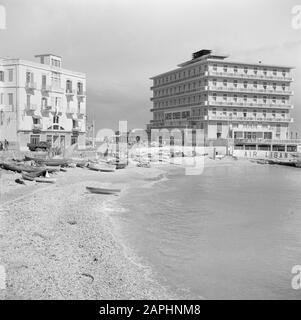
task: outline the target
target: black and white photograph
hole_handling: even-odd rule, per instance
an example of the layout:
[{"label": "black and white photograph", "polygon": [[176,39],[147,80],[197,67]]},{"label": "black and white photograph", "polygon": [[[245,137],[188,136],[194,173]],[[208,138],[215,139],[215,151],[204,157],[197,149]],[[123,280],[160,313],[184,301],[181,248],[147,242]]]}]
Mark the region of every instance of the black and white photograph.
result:
[{"label": "black and white photograph", "polygon": [[[94,301],[99,302],[96,317],[129,318],[136,316],[155,319],[157,315],[198,315],[205,300],[301,300],[301,125],[301,4],[301,0],[30,0],[0,0],[0,300],[4,303],[10,300],[67,300]],[[134,308],[130,301],[144,301],[144,308]],[[151,301],[169,301],[168,305],[150,304]],[[125,307],[116,307],[121,300]]]}]

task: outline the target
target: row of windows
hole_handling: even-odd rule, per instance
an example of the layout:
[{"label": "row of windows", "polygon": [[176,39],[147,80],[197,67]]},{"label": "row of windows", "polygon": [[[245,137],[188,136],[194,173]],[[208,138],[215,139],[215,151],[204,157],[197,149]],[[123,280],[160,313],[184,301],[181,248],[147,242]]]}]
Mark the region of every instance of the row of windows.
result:
[{"label": "row of windows", "polygon": [[[265,96],[260,97],[255,95],[251,97],[246,95],[231,95],[225,94],[221,95],[217,95],[217,93],[213,93],[210,101],[222,102],[243,103],[247,103],[280,104],[287,104],[289,100],[285,97],[279,97],[281,98],[275,97],[269,98]],[[196,96],[187,97],[176,99],[168,100],[154,103],[154,108],[160,108],[169,106],[173,106],[187,104],[199,103],[203,103],[207,99],[207,95],[194,95]]]},{"label": "row of windows", "polygon": [[[276,69],[278,68],[269,69],[265,67],[263,68],[254,66],[254,67],[232,65],[230,66],[226,64],[221,65],[219,64],[214,64],[211,66],[210,64],[210,69],[212,68],[213,71],[221,71],[225,73],[231,72],[239,74],[239,73],[256,75],[260,74],[266,76],[280,76],[285,77],[288,75],[288,71],[285,69]],[[202,74],[209,69],[206,63],[205,65],[200,65],[188,69],[180,70],[176,72],[154,79],[154,85],[160,85],[164,84],[181,79],[192,77]]]},{"label": "row of windows", "polygon": [[[3,72],[5,71],[0,71],[0,81],[3,82],[7,79],[8,80],[6,81],[12,82],[13,80],[13,69],[9,69],[8,68],[7,73]],[[5,73],[7,76],[7,77],[6,79]]]},{"label": "row of windows", "polygon": [[266,89],[272,89],[275,91],[281,90],[286,91],[290,88],[284,83],[278,85],[277,83],[267,82],[259,82],[255,81],[251,82],[246,81],[240,82],[237,80],[228,81],[226,78],[221,81],[217,81],[217,79],[213,79],[213,80],[208,82],[207,78],[206,80],[194,81],[186,84],[158,90],[154,90],[154,97],[160,97],[169,95],[174,94],[187,92],[201,88],[207,85],[228,87],[229,85],[234,88],[243,88],[248,89],[248,88],[268,90]]},{"label": "row of windows", "polygon": [[250,74],[248,73],[255,75],[259,74],[259,73],[265,76],[271,75],[273,76],[277,76],[282,75],[280,76],[286,77],[288,73],[286,69],[276,69],[278,68],[269,69],[265,67],[264,68],[252,67],[245,66],[241,67],[235,65],[233,66],[229,66],[226,64],[223,65],[213,64],[212,69],[214,71],[218,71],[220,68],[223,72],[227,73],[228,72]]},{"label": "row of windows", "polygon": [[[240,115],[245,118],[252,117],[256,118],[258,116],[266,118],[286,118],[287,114],[288,113],[284,110],[278,112],[274,110],[272,112],[268,112],[264,109],[261,113],[256,110],[251,111],[243,110],[244,111],[239,113],[237,109],[224,109],[221,111],[216,111],[218,110],[214,107],[211,111],[210,109],[210,114],[214,115],[231,116],[236,117]],[[191,113],[193,117],[203,116],[208,114],[206,110],[196,109],[192,109],[191,112],[189,111],[175,112],[165,113],[164,115],[164,119],[167,120],[182,119],[186,119],[190,117]],[[155,115],[155,120],[163,119],[162,118],[162,114],[158,115]]]}]

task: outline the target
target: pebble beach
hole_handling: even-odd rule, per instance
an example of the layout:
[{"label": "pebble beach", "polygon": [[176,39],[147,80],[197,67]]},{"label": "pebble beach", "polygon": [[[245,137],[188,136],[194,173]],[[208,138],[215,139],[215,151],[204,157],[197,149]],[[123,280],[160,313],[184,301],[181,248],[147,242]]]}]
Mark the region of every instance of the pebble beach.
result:
[{"label": "pebble beach", "polygon": [[79,168],[70,168],[66,173],[56,173],[57,184],[43,185],[26,180],[26,185],[17,185],[14,180],[21,175],[6,171],[1,171],[0,241],[0,265],[4,266],[6,273],[6,289],[0,290],[0,299],[170,299],[179,298],[155,279],[150,268],[139,263],[134,254],[125,248],[114,232],[108,211],[113,210],[120,196],[91,194],[86,191],[86,186],[102,186],[107,187],[114,186],[122,189],[121,195],[130,191],[131,186],[141,186],[161,178],[164,174],[164,170],[155,167],[149,168],[128,167],[124,170],[118,170],[113,173],[101,173]]}]

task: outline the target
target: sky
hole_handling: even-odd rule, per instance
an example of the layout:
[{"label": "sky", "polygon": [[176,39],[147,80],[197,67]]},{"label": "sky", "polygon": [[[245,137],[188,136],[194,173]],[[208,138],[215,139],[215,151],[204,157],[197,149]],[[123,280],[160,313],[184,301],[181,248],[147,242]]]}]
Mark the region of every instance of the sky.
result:
[{"label": "sky", "polygon": [[128,128],[144,128],[151,118],[151,82],[150,77],[173,69],[180,63],[190,59],[192,53],[204,48],[230,55],[229,59],[244,62],[258,62],[294,66],[293,100],[294,108],[292,114],[294,121],[292,131],[298,131],[301,137],[301,92],[297,90],[301,85],[301,29],[294,29],[291,24],[293,16],[292,9],[295,5],[301,5],[301,0],[139,0],[0,0],[0,4],[6,8],[6,30],[0,30],[0,56],[5,56],[33,60],[35,54],[52,53],[62,56],[64,68],[87,73],[87,106],[88,120],[95,119],[97,129],[106,128],[118,129],[118,120],[128,120]]}]

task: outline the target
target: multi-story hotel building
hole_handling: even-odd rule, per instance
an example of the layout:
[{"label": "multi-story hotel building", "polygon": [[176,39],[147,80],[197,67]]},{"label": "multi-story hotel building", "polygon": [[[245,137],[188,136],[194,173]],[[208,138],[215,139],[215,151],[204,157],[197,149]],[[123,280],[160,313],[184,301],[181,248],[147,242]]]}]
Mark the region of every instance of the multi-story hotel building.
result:
[{"label": "multi-story hotel building", "polygon": [[36,143],[40,141],[48,141],[53,146],[63,146],[67,147],[78,142],[79,147],[85,147],[86,115],[86,78],[85,74],[63,69],[61,57],[51,54],[44,54],[42,55],[37,55],[38,62],[32,62],[19,59],[1,58],[0,61],[0,140],[8,140],[10,145],[14,145],[22,150],[27,150],[27,143]]},{"label": "multi-story hotel building", "polygon": [[202,50],[193,54],[193,59],[179,65],[177,69],[163,73],[152,78],[153,104],[153,118],[148,129],[159,128],[195,128],[204,129],[206,139],[228,138],[254,140],[266,139],[281,140],[290,138],[289,131],[289,124],[293,121],[290,112],[293,107],[290,101],[292,93],[290,86],[292,79],[290,66],[269,65],[261,63],[242,63],[229,61],[225,55],[215,55],[209,50]]}]

